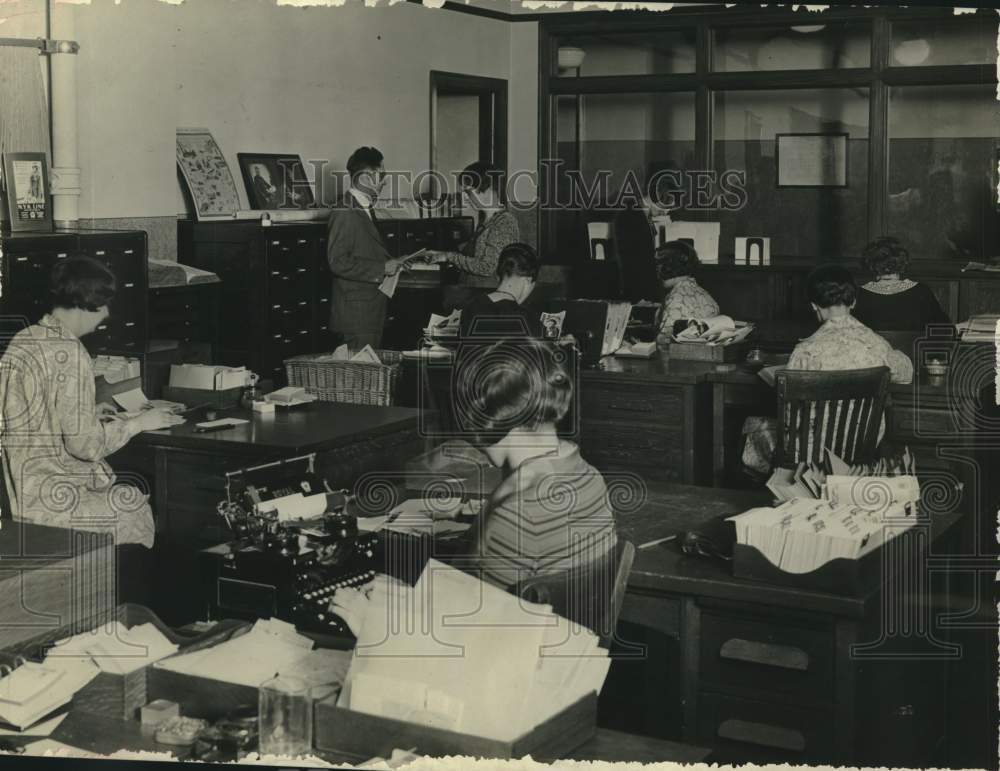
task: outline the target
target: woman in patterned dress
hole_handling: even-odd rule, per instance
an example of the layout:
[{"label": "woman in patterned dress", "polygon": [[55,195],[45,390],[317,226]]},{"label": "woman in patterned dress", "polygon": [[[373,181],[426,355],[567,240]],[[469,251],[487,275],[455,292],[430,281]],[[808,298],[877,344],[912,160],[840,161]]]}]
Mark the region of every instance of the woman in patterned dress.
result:
[{"label": "woman in patterned dress", "polygon": [[500,253],[508,246],[520,241],[519,229],[513,213],[504,207],[501,191],[505,182],[502,171],[490,168],[486,163],[478,162],[469,165],[459,176],[459,181],[467,195],[473,215],[476,219],[476,229],[472,237],[455,252],[432,251],[427,253],[426,258],[429,262],[447,262],[462,270],[459,281],[461,285],[473,284],[473,276],[490,277],[495,275]]},{"label": "woman in patterned dress", "polygon": [[670,342],[675,322],[708,318],[719,314],[719,306],[707,291],[698,285],[695,276],[700,263],[696,250],[689,244],[683,241],[672,241],[664,244],[656,251],[658,274],[667,294],[658,315],[657,327],[659,331],[657,341],[661,346]]},{"label": "woman in patterned dress", "polygon": [[862,263],[875,279],[860,288],[854,316],[871,329],[880,330],[925,332],[928,324],[952,324],[951,320],[941,307],[936,297],[929,287],[904,277],[909,261],[909,254],[898,239],[884,235],[871,243],[863,250]]},{"label": "woman in patterned dress", "polygon": [[50,280],[51,310],[36,323],[15,334],[0,362],[0,428],[8,493],[14,517],[40,525],[113,534],[115,545],[132,544],[153,547],[154,523],[146,495],[133,486],[119,483],[105,458],[126,444],[137,433],[183,423],[183,419],[163,409],[151,409],[127,420],[109,414],[112,408],[95,404],[95,385],[91,357],[79,339],[94,331],[108,317],[108,305],[117,289],[114,276],[104,265],[86,256],[73,256],[57,262]]},{"label": "woman in patterned dress", "polygon": [[[825,265],[814,270],[807,279],[807,292],[812,307],[821,325],[816,332],[796,345],[787,364],[787,369],[821,371],[857,369],[889,366],[893,383],[907,383],[912,380],[913,370],[912,361],[903,353],[893,349],[886,340],[853,317],[851,311],[855,304],[858,291],[851,273],[845,268],[835,265]],[[751,417],[744,424],[743,432],[746,436],[742,462],[748,469],[763,474],[769,474],[777,440],[776,422],[773,418]]]}]

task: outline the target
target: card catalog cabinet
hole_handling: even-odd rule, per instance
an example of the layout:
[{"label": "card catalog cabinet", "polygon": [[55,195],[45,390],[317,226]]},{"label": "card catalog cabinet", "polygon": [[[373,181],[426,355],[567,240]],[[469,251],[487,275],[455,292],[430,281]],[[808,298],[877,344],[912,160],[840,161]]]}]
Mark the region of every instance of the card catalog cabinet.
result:
[{"label": "card catalog cabinet", "polygon": [[[332,280],[326,259],[327,229],[326,222],[292,223],[263,227],[257,222],[200,223],[182,220],[178,224],[178,258],[181,262],[216,273],[222,281],[220,292],[219,363],[246,366],[277,385],[285,384],[284,360],[294,355],[331,350],[336,345],[329,328]],[[393,257],[409,253],[425,246],[451,250],[472,231],[463,220],[430,219],[426,220],[380,220],[378,225]]]},{"label": "card catalog cabinet", "polygon": [[82,340],[91,353],[142,354],[147,336],[147,238],[143,231],[60,231],[56,233],[5,236],[3,242],[3,292],[0,298],[0,312],[3,316],[3,336],[7,338],[25,325],[37,322],[49,309],[48,284],[50,273],[56,262],[73,254],[86,254],[104,263],[117,277],[117,292],[109,308],[109,317],[96,331]]}]

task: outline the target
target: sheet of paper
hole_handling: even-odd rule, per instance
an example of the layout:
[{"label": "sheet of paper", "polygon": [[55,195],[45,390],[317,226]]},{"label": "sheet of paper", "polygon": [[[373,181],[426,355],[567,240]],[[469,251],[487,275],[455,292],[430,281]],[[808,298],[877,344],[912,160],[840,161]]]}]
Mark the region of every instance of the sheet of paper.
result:
[{"label": "sheet of paper", "polygon": [[397,272],[384,278],[378,287],[379,291],[387,297],[391,299],[394,295],[400,278],[401,270],[397,270]]},{"label": "sheet of paper", "polygon": [[352,356],[350,358],[351,361],[365,362],[370,363],[380,364],[381,361],[372,346],[369,344],[363,348]]},{"label": "sheet of paper", "polygon": [[149,401],[140,388],[135,389],[112,395],[115,402],[127,412],[136,412],[140,411],[148,405]]}]

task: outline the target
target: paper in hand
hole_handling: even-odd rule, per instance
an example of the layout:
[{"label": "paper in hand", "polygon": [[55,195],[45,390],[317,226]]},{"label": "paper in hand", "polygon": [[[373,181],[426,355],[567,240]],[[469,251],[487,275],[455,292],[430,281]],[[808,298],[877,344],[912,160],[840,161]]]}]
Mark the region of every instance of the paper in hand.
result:
[{"label": "paper in hand", "polygon": [[136,388],[128,391],[113,395],[114,401],[123,409],[127,412],[138,412],[147,407],[149,401],[140,388]]}]

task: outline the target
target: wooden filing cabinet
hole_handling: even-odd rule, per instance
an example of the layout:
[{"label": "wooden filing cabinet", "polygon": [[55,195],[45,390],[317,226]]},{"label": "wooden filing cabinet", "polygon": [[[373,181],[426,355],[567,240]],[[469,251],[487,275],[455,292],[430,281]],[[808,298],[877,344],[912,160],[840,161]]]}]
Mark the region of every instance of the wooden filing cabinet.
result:
[{"label": "wooden filing cabinet", "polygon": [[[284,360],[292,356],[332,350],[336,343],[329,329],[332,279],[327,260],[327,224],[323,222],[291,223],[262,227],[259,222],[205,223],[180,220],[178,224],[178,260],[216,273],[221,280],[220,305],[219,359],[222,364],[243,365],[280,385],[285,383]],[[471,218],[407,220],[380,219],[377,225],[391,255],[397,257],[424,247],[450,250],[471,233]],[[404,304],[413,302],[404,292],[397,301],[389,303],[386,346],[391,346],[400,335],[393,333],[392,322]],[[440,294],[439,286],[430,291]],[[418,326],[412,334],[420,335]]]},{"label": "wooden filing cabinet", "polygon": [[110,306],[108,319],[82,341],[91,354],[142,355],[147,337],[147,238],[143,231],[98,231],[69,230],[45,234],[19,234],[3,237],[3,292],[0,298],[0,312],[5,318],[5,334],[12,334],[25,325],[37,322],[49,309],[48,284],[50,273],[56,262],[73,254],[86,254],[105,264],[115,275],[117,282],[116,294]]}]

